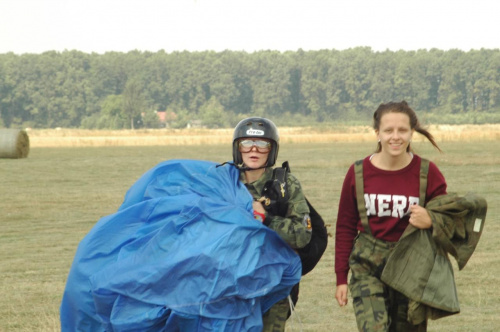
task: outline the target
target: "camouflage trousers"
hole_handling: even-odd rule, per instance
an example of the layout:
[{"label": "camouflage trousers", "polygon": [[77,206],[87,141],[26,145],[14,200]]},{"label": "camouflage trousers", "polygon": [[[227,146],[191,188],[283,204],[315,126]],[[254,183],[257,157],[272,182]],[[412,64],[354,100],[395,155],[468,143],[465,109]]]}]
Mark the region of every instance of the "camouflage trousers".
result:
[{"label": "camouflage trousers", "polygon": [[382,271],[385,265],[389,254],[396,244],[376,239],[370,235],[361,232],[356,239],[354,246],[349,259],[349,265],[352,273],[349,286],[352,298],[358,329],[363,332],[381,331],[388,332],[425,332],[427,329],[427,320],[418,325],[411,325],[408,321],[408,306],[409,300],[402,294],[384,284],[380,279]]},{"label": "camouflage trousers", "polygon": [[288,298],[279,301],[272,306],[263,316],[263,332],[285,332],[285,327],[286,321],[288,317],[288,313],[290,308]]}]

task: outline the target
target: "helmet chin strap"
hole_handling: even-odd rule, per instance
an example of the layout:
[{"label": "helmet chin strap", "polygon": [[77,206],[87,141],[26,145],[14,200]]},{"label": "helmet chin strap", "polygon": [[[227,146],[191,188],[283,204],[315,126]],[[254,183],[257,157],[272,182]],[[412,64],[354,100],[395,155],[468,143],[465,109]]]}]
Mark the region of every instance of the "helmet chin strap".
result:
[{"label": "helmet chin strap", "polygon": [[218,165],[215,167],[219,167],[224,165],[227,164],[231,165],[235,167],[241,171],[251,171],[261,169],[269,167],[266,165],[256,168],[252,168],[245,166],[236,165],[235,163],[231,162],[225,162],[223,163]]},{"label": "helmet chin strap", "polygon": [[245,166],[238,166],[235,165],[239,170],[244,171],[250,171],[257,170],[265,168],[269,167],[266,165],[256,168],[252,168]]}]

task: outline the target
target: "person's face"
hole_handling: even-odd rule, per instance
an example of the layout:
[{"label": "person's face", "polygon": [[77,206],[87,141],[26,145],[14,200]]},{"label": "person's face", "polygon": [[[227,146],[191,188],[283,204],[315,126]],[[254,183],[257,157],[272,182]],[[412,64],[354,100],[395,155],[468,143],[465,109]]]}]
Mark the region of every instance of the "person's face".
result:
[{"label": "person's face", "polygon": [[248,167],[254,169],[262,167],[266,164],[271,148],[271,142],[265,139],[249,138],[239,140],[239,151],[241,152],[243,163]]},{"label": "person's face", "polygon": [[406,152],[407,148],[411,141],[414,130],[411,129],[409,116],[403,113],[394,113],[390,112],[383,115],[380,120],[380,128],[376,132],[381,144],[381,153],[396,157],[402,155]]}]

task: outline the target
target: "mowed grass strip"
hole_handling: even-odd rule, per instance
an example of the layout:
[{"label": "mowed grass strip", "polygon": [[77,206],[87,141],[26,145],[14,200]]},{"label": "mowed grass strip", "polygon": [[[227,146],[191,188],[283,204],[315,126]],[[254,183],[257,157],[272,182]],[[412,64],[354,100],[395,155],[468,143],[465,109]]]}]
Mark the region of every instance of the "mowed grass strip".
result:
[{"label": "mowed grass strip", "polygon": [[[29,131],[30,143],[32,147],[81,147],[114,146],[197,145],[211,145],[226,144],[232,140],[233,129],[213,129],[191,128],[189,129],[152,129],[128,130],[93,130],[71,129],[33,129]],[[341,142],[371,142],[374,138],[373,128],[366,126],[344,126],[340,125],[329,127],[322,126],[316,127],[305,127],[279,128],[283,143],[318,143]],[[428,128],[433,134],[437,141],[491,141],[500,140],[500,124],[489,124],[485,125],[433,125]],[[415,135],[414,140],[419,141],[426,140],[423,136]]]},{"label": "mowed grass strip", "polygon": [[[68,272],[79,242],[100,218],[116,211],[129,187],[144,173],[159,162],[170,159],[198,159],[222,162],[232,160],[230,142],[222,144],[180,146],[171,145],[147,146],[69,147],[50,148],[33,147],[27,159],[0,159],[0,293],[0,331],[59,331],[59,307]],[[430,322],[428,331],[495,331],[500,324],[498,313],[500,306],[500,266],[497,252],[500,245],[499,237],[500,163],[496,141],[440,141],[443,155],[434,150],[429,143],[414,142],[416,152],[436,162],[447,179],[450,192],[464,193],[473,191],[487,197],[489,208],[484,233],[474,254],[464,270],[455,272],[462,312],[458,315]],[[292,142],[285,139],[280,149],[278,164],[286,160],[290,162],[292,171],[300,180],[307,196],[324,218],[331,234],[329,248],[315,270],[303,278],[296,312],[289,321],[287,331],[355,331],[356,327],[351,301],[347,307],[339,308],[335,301],[334,248],[335,223],[340,192],[344,175],[352,162],[371,153],[375,146],[375,142],[346,142],[308,143]]]}]

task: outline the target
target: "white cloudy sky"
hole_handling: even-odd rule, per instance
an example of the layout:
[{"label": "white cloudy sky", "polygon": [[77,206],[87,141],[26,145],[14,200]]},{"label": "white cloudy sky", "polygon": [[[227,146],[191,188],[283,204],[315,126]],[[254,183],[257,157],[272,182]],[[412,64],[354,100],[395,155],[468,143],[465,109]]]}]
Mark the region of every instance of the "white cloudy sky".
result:
[{"label": "white cloudy sky", "polygon": [[272,49],[281,51],[292,50],[344,49],[361,46],[368,46],[377,51],[390,50],[411,50],[436,48],[444,50],[455,48],[465,50],[487,48],[500,48],[500,1],[493,0],[249,0],[0,0],[0,53],[39,53],[50,50],[62,51],[69,50],[103,53],[109,51],[125,52],[135,50],[155,52],[162,49],[166,51],[243,50],[249,52]]}]

